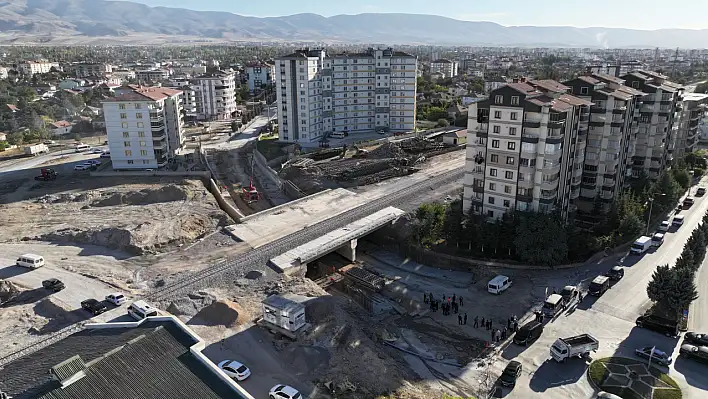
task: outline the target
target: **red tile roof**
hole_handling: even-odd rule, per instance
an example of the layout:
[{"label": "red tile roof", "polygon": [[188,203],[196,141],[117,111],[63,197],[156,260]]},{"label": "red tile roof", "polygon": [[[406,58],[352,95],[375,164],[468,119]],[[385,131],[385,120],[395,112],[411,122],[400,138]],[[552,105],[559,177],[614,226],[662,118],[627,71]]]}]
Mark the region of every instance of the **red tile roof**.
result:
[{"label": "red tile roof", "polygon": [[172,96],[182,94],[181,90],[162,87],[150,87],[135,85],[127,85],[133,91],[126,92],[114,98],[109,98],[104,101],[109,102],[138,101],[160,101]]},{"label": "red tile roof", "polygon": [[72,124],[70,122],[66,121],[58,121],[51,124],[51,125],[56,128],[63,128],[72,126]]},{"label": "red tile roof", "polygon": [[11,111],[16,112],[21,110],[15,105],[13,104],[7,104],[7,106]]},{"label": "red tile roof", "polygon": [[571,88],[564,85],[554,80],[547,79],[545,80],[536,80],[530,81],[530,84],[550,91],[557,92],[561,93],[566,92]]}]

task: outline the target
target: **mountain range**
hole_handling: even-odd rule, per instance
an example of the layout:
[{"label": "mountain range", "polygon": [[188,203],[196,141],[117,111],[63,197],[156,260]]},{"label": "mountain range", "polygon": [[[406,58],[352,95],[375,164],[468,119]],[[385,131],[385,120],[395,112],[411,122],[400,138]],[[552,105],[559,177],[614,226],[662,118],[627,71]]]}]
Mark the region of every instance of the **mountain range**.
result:
[{"label": "mountain range", "polygon": [[493,46],[534,46],[620,48],[627,47],[704,48],[708,42],[708,30],[664,29],[654,31],[595,27],[591,28],[516,26],[506,27],[495,23],[462,21],[439,16],[412,14],[381,14],[373,13],[325,17],[314,14],[300,14],[288,16],[259,18],[243,16],[227,12],[201,11],[164,7],[152,7],[134,2],[94,0],[0,0],[0,43],[75,44],[94,44],[109,43],[144,44],[156,43],[254,41],[281,42],[375,43],[398,44]]}]

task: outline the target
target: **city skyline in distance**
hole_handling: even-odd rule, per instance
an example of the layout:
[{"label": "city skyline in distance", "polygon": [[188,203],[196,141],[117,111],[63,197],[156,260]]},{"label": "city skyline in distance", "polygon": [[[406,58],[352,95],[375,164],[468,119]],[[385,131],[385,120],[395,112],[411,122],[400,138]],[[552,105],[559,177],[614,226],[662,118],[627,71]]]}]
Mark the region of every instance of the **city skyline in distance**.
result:
[{"label": "city skyline in distance", "polygon": [[[668,3],[658,0],[646,0],[638,8],[637,3],[608,0],[597,0],[590,4],[585,4],[574,7],[558,7],[558,3],[550,0],[540,0],[533,2],[525,0],[508,0],[504,2],[482,2],[456,3],[452,6],[445,8],[423,0],[403,0],[365,1],[342,0],[335,2],[326,2],[319,0],[306,0],[298,2],[283,0],[273,0],[266,2],[234,2],[230,0],[202,0],[198,2],[191,0],[138,0],[137,2],[152,6],[174,7],[200,11],[223,11],[245,16],[266,17],[278,17],[304,13],[311,13],[328,17],[336,15],[352,15],[366,13],[400,13],[430,15],[436,15],[464,21],[478,21],[493,22],[505,26],[566,26],[582,28],[595,27],[620,28],[645,30],[668,29],[708,29],[708,24],[703,16],[708,14],[708,2],[700,0],[677,0],[670,3],[671,9],[667,12],[677,12],[680,18],[667,17],[667,13],[656,10],[666,9]],[[686,10],[691,12],[680,13]]]}]

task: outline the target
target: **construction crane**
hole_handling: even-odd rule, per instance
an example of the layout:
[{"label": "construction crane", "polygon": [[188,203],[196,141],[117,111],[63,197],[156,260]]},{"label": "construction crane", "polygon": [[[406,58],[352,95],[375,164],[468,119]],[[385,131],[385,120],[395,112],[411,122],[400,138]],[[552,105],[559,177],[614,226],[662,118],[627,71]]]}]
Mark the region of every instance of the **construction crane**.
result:
[{"label": "construction crane", "polygon": [[251,170],[249,182],[249,187],[242,187],[242,199],[248,204],[259,201],[261,198],[260,194],[256,188],[253,181],[254,167],[253,169],[254,157],[252,154],[251,159]]}]

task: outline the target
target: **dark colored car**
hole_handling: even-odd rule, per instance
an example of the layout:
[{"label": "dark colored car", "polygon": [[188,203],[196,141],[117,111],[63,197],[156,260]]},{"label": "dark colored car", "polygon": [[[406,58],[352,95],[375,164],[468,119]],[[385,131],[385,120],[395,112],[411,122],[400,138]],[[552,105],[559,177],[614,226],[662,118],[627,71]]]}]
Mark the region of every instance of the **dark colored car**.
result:
[{"label": "dark colored car", "polygon": [[617,281],[624,277],[624,268],[620,266],[615,266],[607,272],[604,274],[608,277],[613,281]]},{"label": "dark colored car", "polygon": [[51,279],[44,280],[42,283],[43,288],[51,290],[55,292],[58,292],[64,289],[65,287],[64,283],[59,280],[55,278],[49,278]]},{"label": "dark colored car", "polygon": [[94,316],[102,313],[107,310],[107,306],[102,302],[95,299],[88,299],[81,302],[81,307],[91,312]]},{"label": "dark colored car", "polygon": [[687,332],[684,337],[685,340],[694,345],[703,346],[708,346],[708,334],[697,333],[693,332]]},{"label": "dark colored car", "polygon": [[520,327],[513,337],[513,342],[519,345],[527,345],[540,337],[543,331],[543,323],[534,320]]},{"label": "dark colored car", "polygon": [[696,196],[701,196],[705,195],[706,191],[706,188],[702,187],[699,187],[696,192]]},{"label": "dark colored car", "polygon": [[657,332],[673,337],[678,336],[679,332],[679,327],[678,322],[670,320],[655,316],[641,316],[636,319],[635,323],[637,327],[645,328],[653,331]]},{"label": "dark colored car", "polygon": [[522,365],[517,361],[510,361],[504,370],[500,377],[500,381],[503,386],[514,386],[518,378],[522,372]]},{"label": "dark colored car", "polygon": [[579,293],[577,287],[573,286],[566,286],[561,290],[560,294],[563,299],[565,306],[568,306],[578,297]]},{"label": "dark colored car", "polygon": [[708,347],[704,346],[696,346],[689,344],[684,344],[680,346],[679,354],[685,357],[704,363],[708,364]]},{"label": "dark colored car", "polygon": [[686,209],[691,207],[695,202],[694,198],[688,197],[683,201],[683,209]]}]

